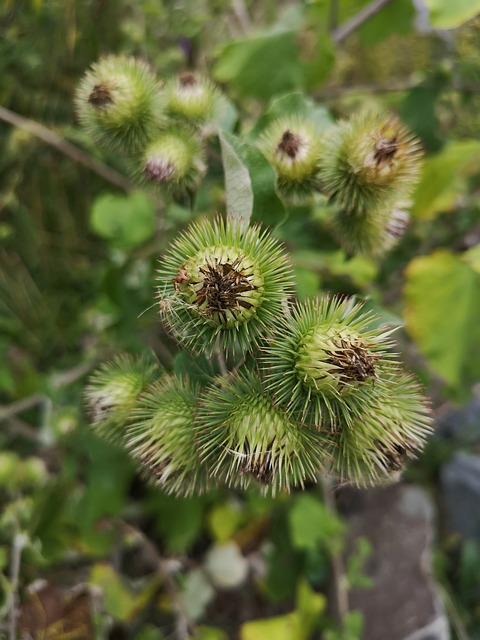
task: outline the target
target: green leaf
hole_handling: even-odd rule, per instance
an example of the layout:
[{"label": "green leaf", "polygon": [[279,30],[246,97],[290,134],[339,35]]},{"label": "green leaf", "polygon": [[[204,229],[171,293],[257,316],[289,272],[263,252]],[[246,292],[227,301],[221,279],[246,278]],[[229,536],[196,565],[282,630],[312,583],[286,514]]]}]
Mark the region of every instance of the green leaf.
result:
[{"label": "green leaf", "polygon": [[335,62],[335,48],[330,37],[317,30],[305,30],[301,35],[301,54],[304,64],[304,77],[305,89],[310,92],[318,88],[321,84],[327,80],[334,68]]},{"label": "green leaf", "polygon": [[458,0],[454,2],[451,0],[424,0],[427,7],[430,11],[430,22],[433,27],[443,29],[452,29],[460,26],[464,23],[477,15],[480,11],[480,0]]},{"label": "green leaf", "polygon": [[480,275],[459,257],[446,250],[438,250],[432,254],[414,259],[409,265],[406,271],[407,282],[404,291],[404,315],[407,330],[414,339],[433,370],[443,378],[452,388],[459,388],[469,380],[479,379],[480,373]]},{"label": "green leaf", "polygon": [[209,529],[215,541],[222,543],[230,539],[237,529],[240,523],[244,520],[244,516],[238,504],[232,501],[215,504],[209,512],[207,521]]},{"label": "green leaf", "polygon": [[296,31],[279,31],[260,34],[232,41],[224,46],[219,55],[213,71],[214,78],[219,82],[229,84],[230,88],[241,97],[254,97],[267,102],[273,95],[301,88],[303,83],[303,70],[298,51]]},{"label": "green leaf", "polygon": [[253,188],[250,174],[236,148],[240,143],[233,140],[229,140],[224,133],[220,133],[220,140],[225,180],[225,185],[227,212],[234,218],[243,220],[244,225],[247,226],[250,220],[253,210]]},{"label": "green leaf", "polygon": [[464,191],[465,184],[464,177],[480,172],[480,142],[471,140],[450,142],[441,153],[426,159],[421,179],[415,194],[415,200],[412,212],[415,217],[428,219],[433,217],[438,213],[451,210],[456,204],[458,196]]},{"label": "green leaf", "polygon": [[307,118],[313,122],[317,127],[319,132],[333,125],[334,121],[328,109],[322,106],[317,105],[310,99],[306,97],[301,92],[293,92],[273,99],[264,115],[260,118],[255,126],[248,135],[249,139],[253,140],[257,139],[263,130],[271,123],[283,117],[294,115],[301,118]]},{"label": "green leaf", "polygon": [[197,634],[194,640],[228,640],[226,633],[222,630],[214,627],[206,626],[201,626],[197,628]]},{"label": "green leaf", "polygon": [[207,606],[211,602],[215,595],[214,589],[208,581],[203,571],[197,568],[196,570],[190,571],[187,575],[181,592],[187,613],[192,620],[198,620],[205,612]]},{"label": "green leaf", "polygon": [[126,195],[103,194],[95,199],[90,214],[90,226],[96,234],[110,241],[115,248],[126,249],[141,245],[153,235],[155,228],[155,214],[154,205],[143,192],[134,191]]},{"label": "green leaf", "polygon": [[358,36],[362,45],[368,46],[372,46],[384,40],[393,34],[398,34],[403,36],[407,36],[412,33],[414,26],[414,21],[416,13],[413,2],[409,0],[393,0],[372,16],[358,29]]},{"label": "green leaf", "polygon": [[292,543],[297,549],[313,550],[320,545],[325,545],[333,552],[338,551],[343,542],[342,537],[344,526],[338,518],[328,511],[324,504],[317,498],[309,494],[305,494],[297,497],[289,513],[289,527]]},{"label": "green leaf", "polygon": [[234,136],[225,132],[219,134],[221,145],[225,177],[225,181],[227,208],[228,213],[236,218],[241,218],[246,226],[250,221],[261,222],[272,225],[279,222],[286,212],[275,190],[275,174],[273,169],[258,149],[249,143],[241,142]]},{"label": "green leaf", "polygon": [[301,581],[298,586],[297,593],[297,610],[288,614],[271,618],[249,622],[242,625],[240,632],[240,640],[307,640],[311,635],[325,606],[326,600],[323,595],[315,593],[305,581]]},{"label": "green leaf", "polygon": [[105,563],[100,563],[93,566],[91,572],[89,582],[102,590],[104,606],[107,613],[116,619],[122,621],[127,621],[134,617],[136,613],[146,606],[153,596],[159,585],[159,578],[155,577],[151,579],[139,594],[132,593],[125,585],[120,575],[116,573],[113,567]]},{"label": "green leaf", "polygon": [[163,536],[169,552],[182,553],[188,550],[200,533],[205,505],[205,498],[199,497],[185,499],[175,498],[156,491],[152,492],[151,498],[145,505],[145,511],[154,516],[157,529]]}]

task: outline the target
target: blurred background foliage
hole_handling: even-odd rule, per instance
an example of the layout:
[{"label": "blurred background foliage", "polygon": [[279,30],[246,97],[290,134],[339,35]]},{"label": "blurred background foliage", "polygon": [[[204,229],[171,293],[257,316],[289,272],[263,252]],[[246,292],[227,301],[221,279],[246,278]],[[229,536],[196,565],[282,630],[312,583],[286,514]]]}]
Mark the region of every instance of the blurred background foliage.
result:
[{"label": "blurred background foliage", "polygon": [[[27,585],[39,577],[47,580],[33,603],[21,605],[20,627],[35,637],[101,637],[152,640],[176,636],[216,640],[237,636],[245,640],[323,638],[345,640],[361,637],[361,616],[351,612],[341,631],[327,614],[327,593],[332,557],[341,553],[345,526],[322,499],[322,486],[272,500],[250,493],[219,492],[186,500],[169,498],[145,486],[124,454],[97,440],[89,430],[81,399],[86,376],[98,362],[119,351],[153,350],[166,368],[195,371],[196,362],[175,354],[175,346],[161,329],[154,306],[153,277],[158,257],[176,232],[196,216],[226,210],[220,143],[211,141],[208,173],[194,202],[155,199],[132,189],[120,158],[98,149],[75,124],[72,95],[84,70],[106,52],[146,58],[163,78],[191,67],[211,74],[231,99],[223,124],[223,144],[238,134],[254,136],[273,118],[296,109],[308,109],[327,126],[334,120],[364,107],[393,109],[422,140],[428,156],[412,209],[413,224],[402,242],[381,265],[365,257],[347,258],[329,235],[322,203],[289,211],[276,232],[286,241],[295,262],[301,297],[325,290],[358,295],[382,315],[404,327],[396,333],[407,363],[422,379],[437,409],[467,400],[480,376],[480,51],[480,2],[393,0],[357,27],[352,21],[370,3],[364,0],[233,0],[229,3],[218,0],[4,0],[0,9],[0,421],[0,620],[24,599]],[[438,540],[438,577],[451,596],[458,627],[480,638],[479,582],[480,552],[476,542],[459,540],[444,531]],[[439,470],[453,449],[436,439],[406,475],[437,495]],[[240,158],[251,174],[256,204],[254,219],[275,224],[270,211],[280,206],[272,181],[247,154]],[[347,570],[348,583],[369,585],[361,566],[371,550],[361,543]],[[84,584],[104,594],[93,609],[85,597]],[[54,585],[77,589],[65,595]]]}]

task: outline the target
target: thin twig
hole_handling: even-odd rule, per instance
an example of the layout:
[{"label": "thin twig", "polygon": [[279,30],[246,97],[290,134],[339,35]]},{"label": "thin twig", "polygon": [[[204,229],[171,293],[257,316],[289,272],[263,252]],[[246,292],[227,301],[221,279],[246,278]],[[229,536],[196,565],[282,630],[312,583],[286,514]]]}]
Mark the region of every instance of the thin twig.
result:
[{"label": "thin twig", "polygon": [[172,604],[175,614],[175,624],[177,640],[189,640],[195,632],[195,625],[188,612],[185,603],[176,583],[172,576],[168,563],[160,554],[156,546],[141,530],[126,522],[122,522],[123,527],[126,531],[134,534],[142,540],[142,544],[149,550],[155,560],[157,569],[164,582],[164,585]]},{"label": "thin twig", "polygon": [[5,420],[25,411],[31,408],[44,402],[46,397],[45,395],[41,394],[34,394],[18,401],[12,403],[0,409],[0,421]]},{"label": "thin twig", "polygon": [[246,33],[249,29],[251,25],[251,20],[244,2],[244,0],[232,0],[232,7],[238,22],[240,26],[243,33]]},{"label": "thin twig", "polygon": [[337,44],[344,40],[384,7],[392,0],[374,0],[371,4],[367,5],[364,9],[359,12],[343,25],[334,30],[332,34],[332,40]]},{"label": "thin twig", "polygon": [[0,119],[14,126],[29,132],[68,157],[75,162],[88,168],[107,181],[125,191],[131,190],[133,186],[130,181],[115,170],[105,164],[100,162],[78,147],[65,139],[52,130],[39,123],[24,117],[10,110],[0,106]]},{"label": "thin twig", "polygon": [[[100,358],[80,364],[70,369],[52,375],[50,379],[51,384],[54,389],[62,388],[70,385],[79,379],[83,377],[99,362]],[[38,405],[41,405],[51,400],[44,394],[37,393],[0,408],[0,421],[5,420],[34,407]]]},{"label": "thin twig", "polygon": [[[333,610],[338,626],[343,629],[346,617],[349,611],[349,607],[347,586],[346,573],[341,553],[333,553],[331,558],[333,597]],[[322,485],[324,501],[326,507],[333,515],[337,515],[331,479],[321,474],[319,479]]]},{"label": "thin twig", "polygon": [[218,363],[221,375],[224,376],[228,375],[229,371],[228,369],[224,352],[220,346],[220,342],[219,340],[220,336],[218,336],[215,343],[214,348],[214,352],[217,358]]},{"label": "thin twig", "polygon": [[16,609],[17,601],[17,594],[19,583],[19,578],[21,558],[23,549],[26,545],[27,541],[25,534],[17,533],[14,538],[12,543],[12,547],[10,567],[10,594],[9,617],[9,640],[16,640],[16,631],[17,613]]}]

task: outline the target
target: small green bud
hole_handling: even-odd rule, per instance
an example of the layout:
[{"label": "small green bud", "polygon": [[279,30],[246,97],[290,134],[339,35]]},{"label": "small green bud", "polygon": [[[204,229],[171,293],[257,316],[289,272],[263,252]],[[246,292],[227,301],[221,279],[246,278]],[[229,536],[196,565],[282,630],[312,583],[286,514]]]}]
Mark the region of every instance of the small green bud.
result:
[{"label": "small green bud", "polygon": [[210,119],[214,111],[219,92],[210,80],[195,73],[191,72],[185,72],[167,82],[165,89],[168,111],[173,115],[182,117],[189,121],[198,122],[203,122]]},{"label": "small green bud", "polygon": [[249,372],[219,380],[217,385],[209,388],[202,399],[197,418],[196,437],[202,459],[208,468],[210,474],[217,477],[228,485],[247,488],[252,480],[262,486],[265,492],[289,491],[291,487],[304,485],[306,480],[314,480],[323,456],[315,434],[305,429],[299,429],[291,422],[283,410],[274,404],[271,398],[262,389],[259,376]]},{"label": "small green bud", "polygon": [[199,389],[193,383],[170,376],[164,376],[161,380],[151,384],[140,398],[137,407],[132,413],[132,423],[128,428],[126,443],[127,449],[135,460],[140,464],[146,476],[153,484],[167,493],[179,496],[187,496],[205,491],[208,485],[206,472],[199,459],[194,439],[194,425]]},{"label": "small green bud", "polygon": [[161,317],[179,341],[198,352],[212,350],[215,345],[230,352],[252,350],[262,335],[274,327],[282,310],[284,302],[292,288],[291,268],[288,259],[280,245],[271,235],[255,226],[245,228],[241,221],[230,218],[224,221],[218,217],[212,222],[205,219],[192,224],[182,236],[177,239],[164,257],[157,277],[159,302]]},{"label": "small green bud", "polygon": [[267,128],[260,141],[260,147],[266,157],[275,169],[277,177],[277,187],[282,196],[296,200],[300,200],[310,195],[320,187],[318,172],[319,172],[321,146],[319,133],[314,125],[307,120],[302,120],[296,117],[287,117],[273,123]]},{"label": "small green bud", "polygon": [[176,194],[182,193],[197,188],[200,181],[206,170],[203,151],[193,131],[177,128],[160,133],[144,150],[140,161],[141,169],[140,181],[150,186],[165,188]]},{"label": "small green bud", "polygon": [[124,445],[125,430],[130,421],[130,413],[135,406],[139,395],[160,373],[156,365],[146,358],[127,355],[120,355],[111,361],[103,364],[92,375],[85,391],[86,400],[94,428],[99,436],[120,446]]},{"label": "small green bud", "polygon": [[103,145],[121,153],[130,154],[140,151],[155,135],[164,118],[165,102],[156,79],[147,64],[134,58],[106,56],[93,65],[81,81],[75,96],[76,109],[81,123],[93,138]]},{"label": "small green bud", "polygon": [[332,424],[319,435],[324,441],[324,450],[330,462],[329,472],[342,482],[352,482],[360,486],[379,484],[396,480],[408,461],[414,458],[423,447],[428,436],[432,431],[432,417],[430,407],[426,398],[422,395],[420,386],[414,378],[396,368],[387,377],[388,394],[374,386],[372,390],[369,405],[364,407],[354,418],[350,428],[340,423]]},{"label": "small green bud", "polygon": [[299,303],[279,326],[277,332],[269,339],[265,352],[264,360],[266,384],[278,402],[283,405],[300,420],[317,426],[340,421],[348,424],[362,407],[369,404],[373,387],[385,390],[385,374],[392,366],[393,356],[385,351],[392,346],[388,331],[371,327],[375,317],[369,313],[361,313],[362,304],[355,304],[353,300],[324,297]]},{"label": "small green bud", "polygon": [[368,114],[359,114],[346,121],[341,122],[331,129],[326,136],[323,144],[320,176],[323,190],[337,207],[356,216],[368,216],[371,211],[384,207],[391,208],[392,202],[410,193],[418,180],[421,164],[422,152],[419,140],[404,127],[396,117],[390,115]]},{"label": "small green bud", "polygon": [[20,480],[19,484],[23,487],[32,487],[37,488],[45,484],[48,478],[48,471],[44,462],[44,461],[36,457],[30,457],[21,461],[19,472],[20,474]]}]

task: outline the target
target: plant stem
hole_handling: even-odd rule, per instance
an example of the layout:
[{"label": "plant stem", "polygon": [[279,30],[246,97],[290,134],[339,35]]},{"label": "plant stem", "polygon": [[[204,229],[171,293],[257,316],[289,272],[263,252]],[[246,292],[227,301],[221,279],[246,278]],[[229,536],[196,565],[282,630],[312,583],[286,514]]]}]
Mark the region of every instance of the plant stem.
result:
[{"label": "plant stem", "polygon": [[[332,606],[334,615],[338,625],[342,630],[344,627],[344,622],[349,610],[348,594],[345,569],[342,557],[340,553],[334,553],[331,557],[333,601]],[[332,479],[322,475],[318,478],[322,484],[324,501],[327,508],[333,515],[337,515],[335,504],[335,499],[332,486]]]},{"label": "plant stem", "polygon": [[9,614],[9,640],[16,640],[16,631],[17,613],[16,609],[19,580],[20,567],[22,550],[26,545],[27,540],[25,535],[21,533],[17,533],[14,538],[12,543],[12,547],[10,567],[10,585],[11,589],[9,597],[10,597]]},{"label": "plant stem", "polygon": [[392,0],[375,0],[362,10],[359,12],[343,25],[334,30],[332,34],[332,40],[337,44],[338,44],[345,39],[352,33],[360,27],[374,15],[379,12],[382,8],[388,4]]},{"label": "plant stem", "polygon": [[75,162],[88,168],[107,181],[116,186],[124,191],[129,191],[134,187],[130,181],[115,170],[100,162],[78,147],[66,140],[50,129],[37,122],[33,121],[5,108],[0,105],[0,119],[16,127],[27,131],[41,140],[67,156]]}]

